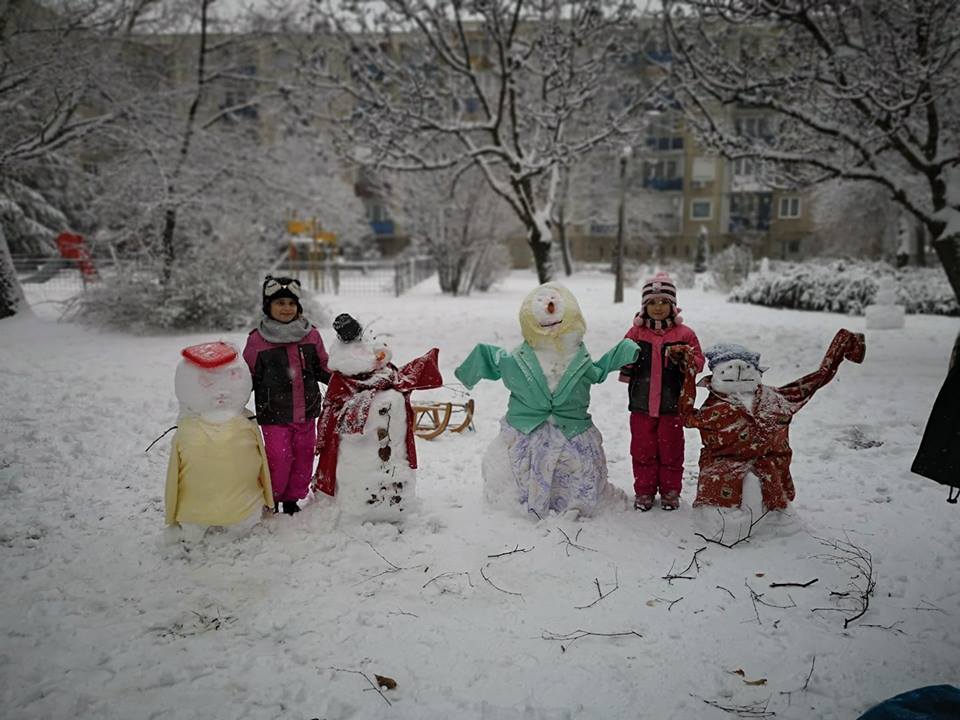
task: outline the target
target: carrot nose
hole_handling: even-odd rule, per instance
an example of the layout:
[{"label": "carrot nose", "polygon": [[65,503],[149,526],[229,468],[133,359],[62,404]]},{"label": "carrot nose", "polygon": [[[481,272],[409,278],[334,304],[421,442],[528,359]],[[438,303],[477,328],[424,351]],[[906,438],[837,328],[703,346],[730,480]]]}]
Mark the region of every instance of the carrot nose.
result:
[{"label": "carrot nose", "polygon": [[550,315],[554,313],[556,309],[555,304],[553,301],[549,301],[547,305],[547,311]]}]

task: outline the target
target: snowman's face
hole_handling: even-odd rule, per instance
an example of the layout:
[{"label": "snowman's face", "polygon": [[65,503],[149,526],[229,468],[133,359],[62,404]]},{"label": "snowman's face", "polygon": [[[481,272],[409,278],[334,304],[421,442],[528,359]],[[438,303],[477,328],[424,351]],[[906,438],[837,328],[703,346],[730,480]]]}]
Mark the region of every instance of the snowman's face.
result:
[{"label": "snowman's face", "polygon": [[548,283],[537,288],[527,296],[521,308],[520,315],[521,327],[525,340],[535,348],[542,346],[545,340],[554,340],[564,335],[575,334],[574,342],[579,344],[585,330],[585,325],[578,305],[572,294],[565,287],[552,283]]},{"label": "snowman's face", "polygon": [[719,394],[734,395],[751,394],[755,392],[762,379],[762,372],[750,363],[740,359],[733,359],[718,364],[713,369],[713,373],[710,382],[711,389]]},{"label": "snowman's face", "polygon": [[213,368],[203,368],[186,360],[182,360],[177,368],[175,376],[175,392],[181,407],[181,414],[212,415],[219,419],[227,419],[242,413],[251,393],[252,383],[248,366],[238,357],[231,363]]},{"label": "snowman's face", "polygon": [[382,369],[391,361],[392,353],[385,340],[378,337],[363,337],[348,343],[344,343],[338,340],[334,341],[329,349],[328,368],[347,376],[365,375]]}]

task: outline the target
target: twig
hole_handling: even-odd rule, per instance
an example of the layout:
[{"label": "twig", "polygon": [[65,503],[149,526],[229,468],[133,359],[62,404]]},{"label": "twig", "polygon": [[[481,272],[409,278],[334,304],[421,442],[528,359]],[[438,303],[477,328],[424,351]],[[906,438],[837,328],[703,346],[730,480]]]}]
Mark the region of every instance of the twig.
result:
[{"label": "twig", "polygon": [[939,612],[945,614],[950,614],[941,608],[936,606],[925,599],[921,599],[921,603],[928,605],[930,607],[923,607],[917,606],[913,608],[916,611],[922,611]]},{"label": "twig", "polygon": [[334,671],[352,673],[361,675],[384,700],[390,707],[392,704],[386,697],[380,689],[378,685],[371,680],[366,674],[361,671],[345,669],[336,667],[329,668]]},{"label": "twig", "polygon": [[736,598],[734,594],[728,589],[727,588],[722,586],[716,585],[716,588],[719,589],[726,591],[735,601],[737,599]]},{"label": "twig", "polygon": [[792,693],[797,692],[806,692],[814,670],[816,656],[815,654],[812,658],[810,669],[802,686],[798,690],[788,691],[780,691],[780,695],[788,695],[788,706],[791,702],[792,698]]},{"label": "twig", "polygon": [[492,587],[506,594],[521,597],[523,597],[521,593],[509,591],[499,587],[495,584],[488,578],[484,572],[484,568],[481,566],[480,573],[484,580],[489,583]]},{"label": "twig", "polygon": [[795,582],[776,582],[770,583],[769,587],[773,588],[780,587],[794,587],[807,588],[819,581],[817,577],[805,583]]},{"label": "twig", "polygon": [[437,580],[444,577],[463,575],[467,576],[469,586],[473,587],[469,572],[455,572],[451,571],[451,572],[442,573],[432,578],[422,585],[422,589],[425,588],[432,583]]},{"label": "twig", "polygon": [[745,705],[726,705],[691,694],[691,696],[702,700],[704,703],[728,713],[737,715],[738,717],[759,718],[764,718],[775,717],[776,712],[767,710],[769,698],[765,701],[752,703]]},{"label": "twig", "polygon": [[149,451],[155,444],[167,434],[173,430],[177,429],[176,425],[169,428],[160,435],[154,440],[150,443],[144,451],[145,453]]},{"label": "twig", "polygon": [[370,542],[365,540],[365,541],[376,554],[391,567],[388,569],[370,576],[366,577],[358,583],[354,584],[359,584],[383,575],[399,572],[405,570],[416,569],[425,566],[419,565],[404,567],[399,566],[389,560],[376,549]]},{"label": "twig", "polygon": [[823,611],[839,611],[854,614],[844,619],[844,629],[861,617],[866,614],[869,608],[870,598],[876,589],[876,576],[872,562],[872,555],[866,549],[847,540],[828,540],[821,538],[815,538],[822,544],[836,551],[823,557],[831,560],[838,566],[847,566],[856,572],[850,582],[853,592],[830,592],[831,596],[844,597],[851,597],[856,603],[855,608],[813,608],[812,612]]},{"label": "twig", "polygon": [[536,547],[534,545],[529,548],[525,548],[521,549],[518,544],[514,550],[486,556],[489,558],[496,558],[505,556],[516,553],[525,553],[530,551]]},{"label": "twig", "polygon": [[413,613],[404,611],[389,611],[386,615],[401,615],[410,616],[415,618],[419,618],[419,616]]},{"label": "twig", "polygon": [[[541,636],[542,639],[554,641],[566,641],[570,644],[583,637],[591,636],[602,637],[623,637],[630,636],[641,637],[643,636],[635,631],[629,631],[609,633],[600,633],[587,631],[580,629],[564,634],[554,633],[550,631],[544,631]],[[561,652],[566,652],[566,645],[561,645]]]},{"label": "twig", "polygon": [[695,567],[697,573],[699,573],[700,567],[697,557],[699,553],[707,549],[708,547],[704,546],[695,551],[689,564],[681,572],[676,574],[672,573],[674,567],[674,563],[671,564],[670,569],[666,575],[661,578],[668,581],[668,585],[671,585],[673,580],[678,579],[697,579],[693,576],[685,575],[690,569]]},{"label": "twig", "polygon": [[606,593],[602,592],[598,578],[595,578],[595,582],[599,597],[587,605],[581,606],[575,606],[575,609],[585,609],[591,607],[610,595],[619,588],[619,583],[618,570],[615,566],[615,586]]},{"label": "twig", "polygon": [[725,528],[725,517],[718,507],[717,510],[721,518],[721,528],[719,534],[712,538],[708,538],[699,532],[693,533],[709,543],[713,543],[729,549],[734,547],[740,543],[748,540],[751,536],[753,528],[771,511],[766,509],[758,518],[754,519],[752,510],[748,508],[750,516],[750,522],[745,535],[741,534],[743,528],[742,524],[738,532],[737,540],[731,543],[724,542]]},{"label": "twig", "polygon": [[882,629],[887,630],[901,634],[906,636],[906,633],[898,628],[898,625],[902,624],[903,620],[899,620],[887,626],[876,624],[861,624],[860,627],[870,627]]},{"label": "twig", "polygon": [[[564,540],[560,541],[561,544],[566,543],[566,553],[569,558],[570,555],[570,547],[585,551],[597,552],[596,549],[580,545],[570,539],[566,532],[561,527],[556,529],[564,536]],[[582,532],[582,528],[578,530],[574,540],[578,540],[581,532]]]},{"label": "twig", "polygon": [[672,610],[672,606],[684,599],[684,595],[674,600],[670,600],[665,598],[657,597],[655,595],[654,599],[658,601],[668,603],[668,612]]}]

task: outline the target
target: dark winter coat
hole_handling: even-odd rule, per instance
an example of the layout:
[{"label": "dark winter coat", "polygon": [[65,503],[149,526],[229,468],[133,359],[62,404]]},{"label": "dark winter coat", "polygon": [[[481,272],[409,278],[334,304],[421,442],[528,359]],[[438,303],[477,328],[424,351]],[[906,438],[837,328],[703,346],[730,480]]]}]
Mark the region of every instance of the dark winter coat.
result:
[{"label": "dark winter coat", "polygon": [[911,467],[911,471],[949,487],[960,488],[960,364],[956,359],[960,338],[955,346],[950,369],[933,406],[918,451]]},{"label": "dark winter coat", "polygon": [[679,411],[679,401],[684,378],[683,367],[667,358],[667,351],[671,346],[686,345],[692,347],[695,370],[699,372],[703,369],[704,359],[697,336],[692,329],[680,322],[664,330],[654,330],[641,325],[634,324],[624,337],[638,343],[639,351],[635,362],[621,368],[620,381],[628,383],[629,411],[640,412],[656,417],[663,415],[677,415]]},{"label": "dark winter coat", "polygon": [[255,329],[249,334],[243,356],[251,370],[258,423],[262,425],[275,425],[300,422],[319,417],[323,401],[318,383],[327,383],[331,375],[327,367],[328,356],[321,338],[315,327],[311,327],[307,334],[299,342],[282,343],[270,343]]}]

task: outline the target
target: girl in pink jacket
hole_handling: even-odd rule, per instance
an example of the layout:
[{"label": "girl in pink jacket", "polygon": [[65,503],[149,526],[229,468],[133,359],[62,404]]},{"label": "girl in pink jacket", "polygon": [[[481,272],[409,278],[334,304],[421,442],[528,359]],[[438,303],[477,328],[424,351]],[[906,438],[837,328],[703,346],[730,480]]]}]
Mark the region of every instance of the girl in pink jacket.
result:
[{"label": "girl in pink jacket", "polygon": [[676,302],[676,285],[666,273],[660,272],[644,284],[642,290],[642,309],[636,316],[625,337],[636,342],[641,347],[635,362],[622,368],[619,380],[628,383],[631,437],[631,453],[634,477],[635,509],[647,511],[652,508],[655,496],[659,491],[661,509],[674,510],[679,506],[684,456],[683,422],[679,414],[679,400],[684,376],[682,347],[691,347],[697,372],[703,369],[704,359],[697,336],[681,319]]}]

